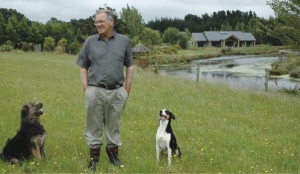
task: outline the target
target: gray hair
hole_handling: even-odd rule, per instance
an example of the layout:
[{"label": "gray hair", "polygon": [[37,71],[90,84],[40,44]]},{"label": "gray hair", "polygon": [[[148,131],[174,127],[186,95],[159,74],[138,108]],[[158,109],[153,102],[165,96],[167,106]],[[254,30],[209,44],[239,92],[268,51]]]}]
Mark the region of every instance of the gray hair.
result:
[{"label": "gray hair", "polygon": [[104,13],[108,16],[107,17],[106,19],[109,19],[107,20],[112,19],[113,19],[113,12],[110,10],[98,10],[95,15],[95,16],[99,14]]}]

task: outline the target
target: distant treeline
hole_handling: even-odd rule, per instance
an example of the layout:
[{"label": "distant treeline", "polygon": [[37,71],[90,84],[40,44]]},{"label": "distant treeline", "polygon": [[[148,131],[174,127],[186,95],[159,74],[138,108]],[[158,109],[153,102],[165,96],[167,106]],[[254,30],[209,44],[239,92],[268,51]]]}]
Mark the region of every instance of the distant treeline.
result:
[{"label": "distant treeline", "polygon": [[[182,31],[186,28],[188,28],[190,32],[199,32],[215,30],[220,30],[225,29],[232,30],[236,28],[241,29],[239,25],[244,25],[244,29],[246,29],[246,27],[251,19],[256,19],[258,18],[255,12],[250,11],[248,12],[242,12],[238,10],[234,11],[221,11],[215,12],[214,11],[212,15],[210,15],[206,13],[204,14],[200,17],[196,15],[190,14],[186,15],[183,19],[179,19],[163,18],[159,19],[151,20],[147,23],[147,26],[153,29],[160,30],[162,33],[167,27],[171,26],[177,28]],[[226,27],[228,28],[224,28],[224,26]]]},{"label": "distant treeline", "polygon": [[187,14],[183,19],[173,18],[166,18],[162,17],[161,19],[150,20],[146,25],[148,27],[155,30],[162,32],[169,27],[173,27],[177,28],[181,31],[188,29],[191,33],[207,31],[237,31],[248,32],[252,33],[257,40],[257,44],[283,45],[278,39],[271,37],[267,30],[271,30],[273,26],[272,26],[275,19],[271,17],[268,19],[262,18],[257,16],[256,13],[251,11],[247,12],[243,12],[238,10],[234,11],[227,11],[222,11],[214,12],[210,15],[206,13],[201,16],[191,14]]},{"label": "distant treeline", "polygon": [[[46,37],[52,37],[57,44],[62,39],[68,40],[67,42],[65,50],[70,50],[75,53],[77,48],[72,48],[83,43],[87,36],[97,33],[97,31],[93,23],[93,15],[86,19],[72,19],[67,22],[52,18],[44,24],[40,22],[29,20],[27,17],[13,9],[0,8],[0,46],[8,42],[8,41],[13,44],[15,48],[25,43],[36,44],[43,44]],[[234,11],[218,11],[210,15],[206,13],[201,16],[191,14],[187,14],[183,19],[174,18],[174,19],[161,17],[163,18],[160,19],[151,20],[143,25],[162,34],[167,28],[172,27],[176,28],[180,31],[198,32],[209,31],[239,31],[252,33],[257,40],[257,44],[281,45],[282,43],[277,39],[268,34],[268,30],[272,30],[273,24],[275,19],[271,17],[268,19],[257,17],[256,13],[251,11],[247,12],[242,12],[238,10]],[[124,34],[128,34],[125,22],[116,15],[115,18],[115,30]]]}]

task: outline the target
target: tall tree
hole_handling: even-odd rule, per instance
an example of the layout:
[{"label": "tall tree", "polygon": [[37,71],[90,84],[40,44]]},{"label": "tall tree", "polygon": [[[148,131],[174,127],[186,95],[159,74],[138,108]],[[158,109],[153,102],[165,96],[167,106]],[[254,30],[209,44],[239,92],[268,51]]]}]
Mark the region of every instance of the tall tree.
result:
[{"label": "tall tree", "polygon": [[177,44],[178,40],[178,36],[180,33],[180,32],[177,28],[171,27],[170,27],[166,29],[163,34],[163,39],[164,43]]},{"label": "tall tree", "polygon": [[32,22],[30,27],[29,28],[28,35],[29,33],[29,42],[31,42],[35,44],[42,44],[43,42],[44,37],[43,36],[44,25],[38,22]]},{"label": "tall tree", "polygon": [[17,23],[16,27],[16,31],[19,37],[20,41],[26,42],[30,41],[28,40],[29,38],[29,32],[28,34],[29,29],[30,25],[29,27],[28,19],[24,17],[25,18],[23,18]]},{"label": "tall tree", "polygon": [[13,44],[13,45],[17,43],[18,43],[19,40],[18,37],[16,30],[10,21],[9,21],[7,25],[6,26],[6,33],[5,31],[6,35],[8,41],[9,39]]},{"label": "tall tree", "polygon": [[187,45],[189,37],[188,39],[188,35],[187,37],[186,33],[179,33],[178,36],[178,44],[182,49],[186,49],[188,45]]},{"label": "tall tree", "polygon": [[53,29],[54,27],[52,23],[50,22],[52,21],[47,21],[45,25],[45,35],[46,37],[51,36],[53,36]]},{"label": "tall tree", "polygon": [[156,45],[160,44],[161,40],[160,37],[160,33],[156,30],[150,29],[152,28],[145,27],[141,34],[140,34],[139,38],[142,43],[149,47],[153,46],[151,45]]},{"label": "tall tree", "polygon": [[132,38],[141,34],[145,26],[144,27],[144,22],[142,17],[140,13],[139,13],[137,9],[132,6],[131,8],[130,8],[127,3],[127,8],[122,8],[121,17],[121,18],[125,23],[125,25],[127,29],[129,37]]},{"label": "tall tree", "polygon": [[5,20],[1,12],[0,14],[0,44],[1,46],[4,42],[5,44],[6,39],[5,34],[6,27],[5,24]]},{"label": "tall tree", "polygon": [[244,32],[245,30],[245,24],[242,22],[237,22],[237,23],[234,29],[236,31],[240,31]]},{"label": "tall tree", "polygon": [[275,27],[273,33],[273,35],[279,39],[285,44],[291,46],[291,48],[298,50],[300,50],[300,20],[300,1],[298,0],[273,0],[267,4],[274,10],[275,15],[278,19],[275,23]]}]

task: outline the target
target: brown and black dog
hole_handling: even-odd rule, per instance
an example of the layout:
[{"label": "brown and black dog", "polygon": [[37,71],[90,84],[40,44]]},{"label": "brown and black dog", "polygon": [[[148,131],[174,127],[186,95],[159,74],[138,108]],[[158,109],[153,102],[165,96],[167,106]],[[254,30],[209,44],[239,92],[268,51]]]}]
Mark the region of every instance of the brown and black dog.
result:
[{"label": "brown and black dog", "polygon": [[1,155],[4,161],[10,162],[12,164],[21,164],[21,161],[28,159],[32,156],[34,159],[41,160],[46,158],[45,145],[44,147],[47,134],[43,126],[40,121],[40,116],[44,113],[41,109],[44,105],[41,103],[36,104],[34,103],[23,104],[21,111],[21,126],[16,135],[12,139],[8,139],[4,148]]}]

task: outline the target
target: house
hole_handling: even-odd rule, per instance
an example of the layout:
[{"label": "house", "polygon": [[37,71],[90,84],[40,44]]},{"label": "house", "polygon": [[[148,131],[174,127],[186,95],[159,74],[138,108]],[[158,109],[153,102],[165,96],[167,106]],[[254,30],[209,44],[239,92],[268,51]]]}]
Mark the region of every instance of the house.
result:
[{"label": "house", "polygon": [[250,33],[244,33],[240,31],[205,31],[202,33],[191,33],[190,43],[190,47],[194,48],[201,47],[238,47],[255,46],[256,42],[256,40],[252,34]]}]

